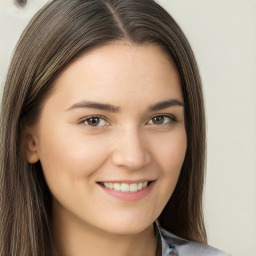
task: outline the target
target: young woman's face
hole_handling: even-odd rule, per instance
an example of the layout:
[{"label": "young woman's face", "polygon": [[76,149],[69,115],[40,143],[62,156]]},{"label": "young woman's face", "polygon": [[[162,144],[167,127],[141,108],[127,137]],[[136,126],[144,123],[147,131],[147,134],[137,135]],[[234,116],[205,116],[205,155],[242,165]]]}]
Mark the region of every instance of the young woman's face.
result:
[{"label": "young woman's face", "polygon": [[46,180],[53,197],[53,211],[69,225],[81,225],[117,234],[130,234],[139,232],[150,226],[158,217],[172,194],[178,179],[185,155],[187,143],[184,121],[183,97],[179,77],[175,66],[165,53],[159,47],[152,45],[132,45],[122,42],[117,42],[93,50],[83,55],[64,70],[54,83],[54,90],[45,101],[42,110],[38,123],[31,130],[33,140],[30,144],[29,159],[33,162],[40,160]]}]

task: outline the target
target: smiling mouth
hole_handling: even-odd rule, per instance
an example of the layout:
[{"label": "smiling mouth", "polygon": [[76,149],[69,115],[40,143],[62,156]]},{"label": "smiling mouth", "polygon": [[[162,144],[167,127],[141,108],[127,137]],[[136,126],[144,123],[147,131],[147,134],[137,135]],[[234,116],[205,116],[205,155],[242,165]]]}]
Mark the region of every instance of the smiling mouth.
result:
[{"label": "smiling mouth", "polygon": [[99,182],[97,183],[104,187],[113,190],[123,192],[129,192],[133,193],[144,189],[150,185],[153,181],[147,181],[143,182],[135,183],[128,184],[130,183],[115,183]]}]

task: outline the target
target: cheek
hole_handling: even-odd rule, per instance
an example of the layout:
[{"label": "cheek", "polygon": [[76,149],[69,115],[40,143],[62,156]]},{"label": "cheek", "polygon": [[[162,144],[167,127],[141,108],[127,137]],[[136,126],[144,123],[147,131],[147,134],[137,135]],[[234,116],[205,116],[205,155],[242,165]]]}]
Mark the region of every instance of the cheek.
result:
[{"label": "cheek", "polygon": [[[91,175],[102,166],[107,157],[108,153],[102,143],[102,141],[91,138],[85,136],[81,136],[81,131],[69,133],[69,129],[64,130],[58,129],[54,129],[59,132],[53,132],[49,133],[45,132],[41,138],[43,138],[39,145],[38,151],[40,160],[48,185],[61,184],[62,181],[66,183],[71,182],[75,183],[80,180],[85,176]],[[72,133],[72,136],[67,135]]]},{"label": "cheek", "polygon": [[158,163],[160,163],[161,164],[165,174],[169,175],[174,172],[180,172],[180,170],[184,161],[185,156],[187,147],[187,139],[185,130],[181,129],[178,133],[174,133],[169,136],[164,137],[161,141],[163,143],[155,143],[155,146],[154,146],[156,154],[158,159]]},{"label": "cheek", "polygon": [[185,156],[187,147],[187,140],[185,130],[180,133],[176,134],[176,135],[165,140],[165,141],[162,145],[158,147],[158,162],[161,166],[162,174],[161,172],[162,191],[163,201],[169,200],[170,197],[174,190],[178,180]]},{"label": "cheek", "polygon": [[165,162],[167,169],[173,170],[179,172],[180,172],[181,168],[183,164],[186,152],[187,145],[185,139],[183,140],[179,140],[175,142],[170,146],[169,145],[169,150],[166,150],[166,151],[168,155],[165,156],[166,159]]}]

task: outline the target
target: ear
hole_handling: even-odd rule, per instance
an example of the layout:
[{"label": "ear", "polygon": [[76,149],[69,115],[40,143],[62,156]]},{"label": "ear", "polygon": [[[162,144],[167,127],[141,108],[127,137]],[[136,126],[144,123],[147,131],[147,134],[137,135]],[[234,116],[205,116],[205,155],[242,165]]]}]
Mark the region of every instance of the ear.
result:
[{"label": "ear", "polygon": [[38,141],[33,128],[25,127],[23,127],[22,135],[22,139],[23,149],[24,155],[28,163],[33,164],[39,161],[38,148]]}]

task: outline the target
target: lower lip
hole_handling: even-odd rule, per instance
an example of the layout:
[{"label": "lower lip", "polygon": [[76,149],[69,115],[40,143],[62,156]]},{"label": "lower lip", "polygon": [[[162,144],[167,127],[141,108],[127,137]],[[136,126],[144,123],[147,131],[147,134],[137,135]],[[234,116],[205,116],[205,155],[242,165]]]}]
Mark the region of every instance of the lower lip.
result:
[{"label": "lower lip", "polygon": [[112,196],[121,200],[128,201],[137,201],[147,196],[152,189],[155,183],[153,180],[146,188],[145,188],[136,192],[127,192],[117,191],[113,189],[109,189],[105,187],[104,186],[99,184],[99,185],[103,190],[104,191],[108,194]]}]

